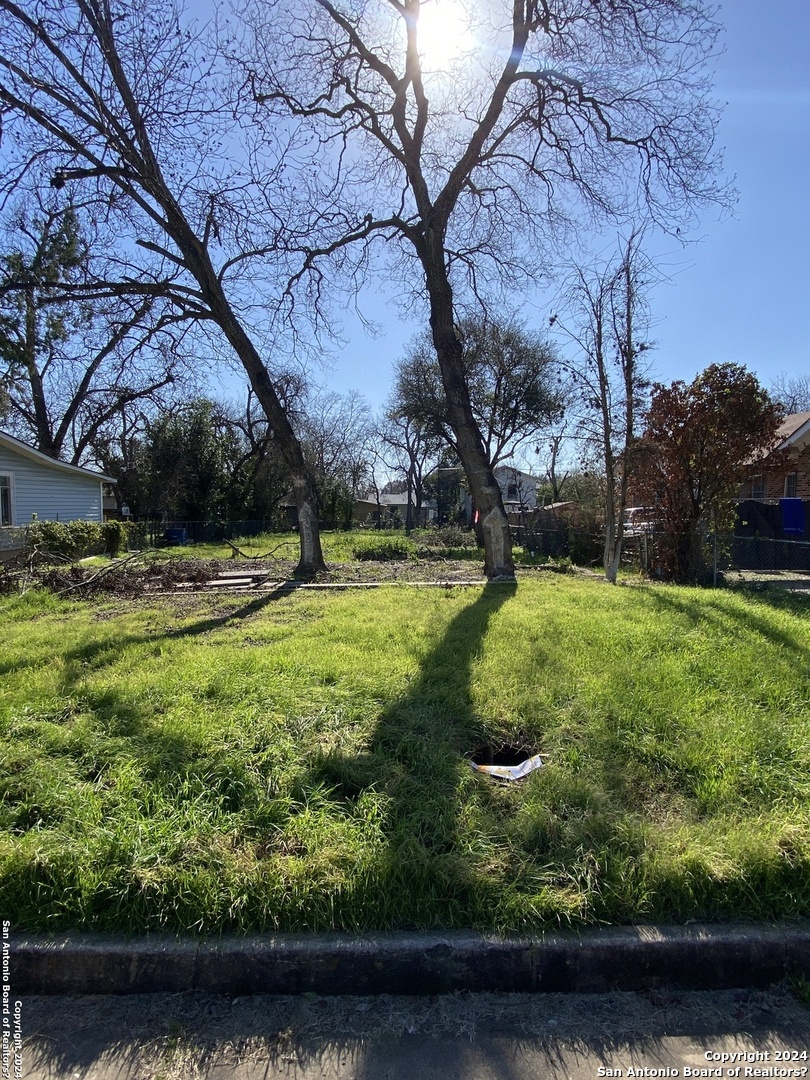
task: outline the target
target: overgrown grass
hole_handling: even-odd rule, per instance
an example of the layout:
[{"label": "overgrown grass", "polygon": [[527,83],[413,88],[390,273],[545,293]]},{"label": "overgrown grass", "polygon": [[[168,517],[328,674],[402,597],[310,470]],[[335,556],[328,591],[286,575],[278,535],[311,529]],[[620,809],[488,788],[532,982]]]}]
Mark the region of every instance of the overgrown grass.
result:
[{"label": "overgrown grass", "polygon": [[[71,602],[36,592],[0,601],[0,908],[19,928],[169,929],[196,932],[457,927],[526,932],[555,924],[806,916],[810,910],[810,609],[803,598],[656,587],[618,587],[556,575],[514,586],[232,597],[145,603]],[[463,756],[482,742],[521,743],[550,754],[550,764],[520,785],[500,787],[473,773]]]},{"label": "overgrown grass", "polygon": [[[323,530],[320,535],[325,560],[329,563],[344,563],[356,561],[358,550],[389,549],[391,559],[398,558],[404,561],[418,559],[429,560],[436,558],[484,563],[483,550],[477,547],[474,532],[456,527],[439,529],[431,528],[414,530],[409,538],[403,530],[360,528],[349,530]],[[232,542],[250,558],[272,552],[272,558],[297,562],[299,550],[299,538],[297,532],[283,533],[266,533],[250,537],[234,537]],[[173,558],[216,560],[238,558],[232,547],[224,541],[206,541],[160,548],[162,555]],[[512,554],[517,565],[571,565],[570,557],[534,556],[519,546],[514,546]],[[111,560],[107,555],[84,559],[84,563],[101,565]]]},{"label": "overgrown grass", "polygon": [[[329,562],[349,562],[356,559],[358,548],[365,550],[390,548],[399,550],[397,557],[405,560],[414,558],[418,555],[457,559],[476,560],[483,563],[483,551],[476,546],[473,533],[455,529],[450,531],[430,529],[415,530],[410,538],[402,530],[379,530],[368,528],[349,530],[321,531],[321,540],[325,559]],[[253,537],[234,538],[233,543],[250,556],[274,551],[276,558],[297,561],[299,542],[298,533],[268,533]],[[163,549],[168,553],[185,558],[223,559],[233,557],[233,549],[224,542],[201,542]],[[522,553],[522,549],[515,548],[516,556]],[[448,535],[454,542],[448,544]]]}]

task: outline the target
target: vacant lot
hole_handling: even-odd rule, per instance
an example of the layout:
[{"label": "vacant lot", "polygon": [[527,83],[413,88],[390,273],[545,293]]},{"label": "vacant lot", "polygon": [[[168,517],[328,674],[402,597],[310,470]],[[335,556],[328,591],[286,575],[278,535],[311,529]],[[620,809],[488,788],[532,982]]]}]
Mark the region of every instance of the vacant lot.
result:
[{"label": "vacant lot", "polygon": [[[0,908],[21,928],[161,928],[198,931],[460,927],[522,932],[560,923],[806,916],[810,910],[810,606],[805,597],[641,586],[612,587],[573,576],[537,574],[517,585],[426,590],[395,586],[360,592],[72,600],[34,591],[0,599]],[[522,783],[500,787],[471,771],[464,754],[502,741],[550,754],[549,764]]]}]

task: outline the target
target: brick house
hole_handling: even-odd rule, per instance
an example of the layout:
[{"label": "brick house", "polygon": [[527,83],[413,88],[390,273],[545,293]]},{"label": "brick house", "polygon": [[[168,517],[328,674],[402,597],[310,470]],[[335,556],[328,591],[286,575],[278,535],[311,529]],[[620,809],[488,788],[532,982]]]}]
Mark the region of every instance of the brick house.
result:
[{"label": "brick house", "polygon": [[810,500],[810,411],[788,415],[778,429],[777,442],[772,452],[749,463],[740,490],[740,498],[763,502],[773,502],[787,498]]}]

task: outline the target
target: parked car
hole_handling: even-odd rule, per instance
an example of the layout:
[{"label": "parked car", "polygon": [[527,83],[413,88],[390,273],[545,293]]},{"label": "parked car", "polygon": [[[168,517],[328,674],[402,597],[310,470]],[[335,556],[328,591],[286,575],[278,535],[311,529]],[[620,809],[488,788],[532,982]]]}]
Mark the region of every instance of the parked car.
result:
[{"label": "parked car", "polygon": [[652,509],[648,507],[630,507],[625,510],[625,514],[624,537],[633,537],[651,533],[655,528]]}]

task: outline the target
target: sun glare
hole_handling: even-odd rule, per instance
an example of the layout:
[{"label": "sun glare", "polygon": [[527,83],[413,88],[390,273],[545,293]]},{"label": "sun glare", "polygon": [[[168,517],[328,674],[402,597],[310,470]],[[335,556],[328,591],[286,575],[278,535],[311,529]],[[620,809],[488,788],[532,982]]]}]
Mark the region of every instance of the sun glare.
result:
[{"label": "sun glare", "polygon": [[458,58],[474,46],[474,37],[471,29],[469,16],[463,4],[456,0],[423,0],[420,9],[418,25],[419,50],[426,70],[445,70]]}]

